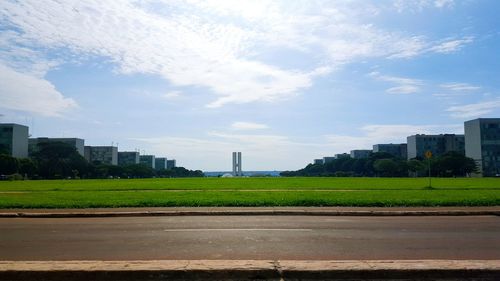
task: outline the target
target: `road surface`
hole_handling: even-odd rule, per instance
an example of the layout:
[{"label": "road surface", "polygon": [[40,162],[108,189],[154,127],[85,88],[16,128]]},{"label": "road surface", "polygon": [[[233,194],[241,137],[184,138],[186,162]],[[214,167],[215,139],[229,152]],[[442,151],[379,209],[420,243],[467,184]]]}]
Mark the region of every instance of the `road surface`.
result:
[{"label": "road surface", "polygon": [[173,216],[169,217],[68,218],[0,218],[0,260],[171,260],[202,259],[315,260],[398,259],[500,259],[500,216],[479,216],[383,217],[295,216]]}]

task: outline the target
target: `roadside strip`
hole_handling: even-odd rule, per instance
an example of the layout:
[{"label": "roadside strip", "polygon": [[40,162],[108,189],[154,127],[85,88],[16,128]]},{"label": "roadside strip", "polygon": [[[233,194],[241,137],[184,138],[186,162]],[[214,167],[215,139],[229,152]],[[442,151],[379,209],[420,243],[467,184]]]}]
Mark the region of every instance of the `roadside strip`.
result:
[{"label": "roadside strip", "polygon": [[124,280],[220,280],[369,280],[476,280],[500,280],[500,260],[369,260],[341,261],[247,260],[159,260],[155,261],[0,261],[0,280]]},{"label": "roadside strip", "polygon": [[477,210],[455,210],[451,209],[445,210],[312,210],[298,209],[300,210],[286,209],[282,210],[278,209],[267,209],[261,210],[257,209],[241,210],[243,209],[229,210],[226,209],[222,210],[211,209],[193,210],[141,211],[56,211],[52,212],[48,211],[42,212],[0,212],[0,218],[62,218],[95,217],[128,217],[151,216],[260,216],[270,216],[274,215],[287,216],[500,216],[500,207],[499,209]]}]

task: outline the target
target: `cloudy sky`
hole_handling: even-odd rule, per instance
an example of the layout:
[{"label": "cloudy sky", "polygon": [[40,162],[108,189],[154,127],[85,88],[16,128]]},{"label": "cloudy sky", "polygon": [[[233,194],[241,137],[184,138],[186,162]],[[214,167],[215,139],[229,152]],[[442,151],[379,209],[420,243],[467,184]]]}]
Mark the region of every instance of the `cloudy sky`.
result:
[{"label": "cloudy sky", "polygon": [[476,117],[500,117],[500,2],[495,0],[411,0],[287,1],[109,0],[2,0],[0,4],[0,121],[27,124],[33,137],[84,137],[86,145],[118,145],[120,151],[139,150],[143,153],[177,159],[177,163],[188,168],[210,171],[231,169],[231,151],[242,151],[244,170],[280,170],[301,168],[316,158],[357,149],[368,149],[375,143],[406,142],[406,136],[417,133],[463,133],[463,122]]}]

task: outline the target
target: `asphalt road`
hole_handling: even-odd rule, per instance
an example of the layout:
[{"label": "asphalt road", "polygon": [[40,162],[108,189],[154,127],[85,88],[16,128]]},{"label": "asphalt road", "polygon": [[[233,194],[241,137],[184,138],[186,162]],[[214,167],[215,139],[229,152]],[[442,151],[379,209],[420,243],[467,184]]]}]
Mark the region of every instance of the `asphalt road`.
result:
[{"label": "asphalt road", "polygon": [[307,216],[177,216],[173,217],[69,218],[0,218],[0,260],[136,260],[233,259],[300,260],[413,259],[500,259],[500,217],[493,216],[427,217],[349,217]]}]

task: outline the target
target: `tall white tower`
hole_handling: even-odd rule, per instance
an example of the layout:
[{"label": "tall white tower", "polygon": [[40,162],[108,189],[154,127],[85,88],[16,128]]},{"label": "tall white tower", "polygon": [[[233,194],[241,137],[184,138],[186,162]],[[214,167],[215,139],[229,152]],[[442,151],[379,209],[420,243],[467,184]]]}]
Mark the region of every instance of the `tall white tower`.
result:
[{"label": "tall white tower", "polygon": [[233,152],[232,156],[233,164],[233,175],[236,176],[241,176],[243,175],[242,170],[242,156],[241,152]]}]

